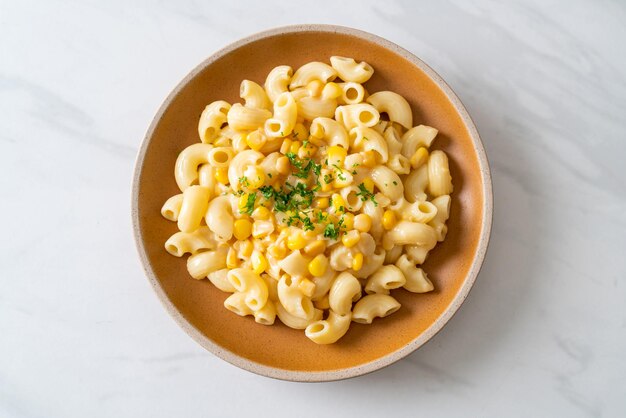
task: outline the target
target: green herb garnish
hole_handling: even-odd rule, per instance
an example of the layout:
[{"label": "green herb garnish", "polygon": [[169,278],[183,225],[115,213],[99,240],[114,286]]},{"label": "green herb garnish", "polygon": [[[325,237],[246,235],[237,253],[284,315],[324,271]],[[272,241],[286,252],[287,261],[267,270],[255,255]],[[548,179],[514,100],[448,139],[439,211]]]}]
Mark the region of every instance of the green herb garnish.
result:
[{"label": "green herb garnish", "polygon": [[365,202],[365,201],[370,200],[374,203],[375,207],[379,205],[375,199],[375,195],[367,189],[364,183],[360,183],[358,187],[360,191],[355,194],[358,196],[360,196],[361,200]]}]

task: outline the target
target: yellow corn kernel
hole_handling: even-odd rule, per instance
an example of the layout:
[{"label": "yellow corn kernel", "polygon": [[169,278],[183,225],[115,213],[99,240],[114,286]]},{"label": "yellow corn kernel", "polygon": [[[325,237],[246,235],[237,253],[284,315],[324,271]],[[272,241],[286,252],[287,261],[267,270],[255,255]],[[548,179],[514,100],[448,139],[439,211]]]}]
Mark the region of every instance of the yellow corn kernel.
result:
[{"label": "yellow corn kernel", "polygon": [[309,95],[313,97],[317,97],[321,94],[324,87],[324,84],[319,80],[313,80],[306,85],[306,88],[309,93]]},{"label": "yellow corn kernel", "polygon": [[336,165],[340,167],[343,166],[344,161],[348,151],[344,148],[339,146],[330,146],[327,151],[328,162],[327,166],[332,166]]},{"label": "yellow corn kernel", "polygon": [[311,274],[315,277],[319,277],[324,275],[328,267],[328,258],[322,254],[318,254],[308,265],[308,269]]},{"label": "yellow corn kernel", "polygon": [[325,310],[330,308],[329,301],[329,295],[327,294],[321,299],[313,302],[315,307],[318,309]]},{"label": "yellow corn kernel", "polygon": [[302,159],[309,158],[315,155],[318,149],[316,146],[310,143],[307,143],[298,149],[298,157]]},{"label": "yellow corn kernel", "polygon": [[292,153],[297,154],[302,144],[300,141],[293,141],[290,147],[289,151]]},{"label": "yellow corn kernel", "polygon": [[349,213],[345,213],[342,217],[343,220],[342,225],[348,230],[350,230],[354,228],[354,224],[355,216],[351,213],[347,212]]},{"label": "yellow corn kernel", "polygon": [[363,264],[363,260],[364,258],[362,253],[357,253],[354,257],[352,263],[352,268],[354,271],[358,271],[362,268]]},{"label": "yellow corn kernel", "polygon": [[248,198],[248,194],[245,193],[241,195],[238,201],[238,207],[240,211],[240,212],[246,210],[247,206]]},{"label": "yellow corn kernel", "polygon": [[299,250],[305,247],[306,245],[306,241],[302,234],[300,233],[294,233],[287,238],[287,246],[291,251]]},{"label": "yellow corn kernel", "polygon": [[326,183],[323,181],[321,181],[322,186],[321,187],[321,191],[324,192],[329,192],[333,190],[333,186],[332,182],[328,183]]},{"label": "yellow corn kernel", "polygon": [[226,266],[231,269],[236,268],[239,264],[239,259],[238,259],[236,250],[232,247],[230,247],[227,254],[226,261]]},{"label": "yellow corn kernel", "polygon": [[243,241],[239,241],[240,244],[239,247],[240,256],[245,257],[250,257],[253,251],[254,247],[254,246],[251,240],[248,239]]},{"label": "yellow corn kernel", "polygon": [[261,252],[254,250],[251,256],[251,261],[253,269],[255,273],[260,275],[261,273],[265,272],[269,265],[267,260],[265,256]]},{"label": "yellow corn kernel", "polygon": [[333,82],[328,82],[324,87],[322,91],[322,98],[325,99],[335,99],[338,97],[342,95],[343,91],[339,85]]},{"label": "yellow corn kernel", "polygon": [[321,197],[323,198],[318,198],[314,201],[313,206],[316,208],[321,209],[325,209],[329,207],[329,201],[328,197]]},{"label": "yellow corn kernel", "polygon": [[299,140],[303,140],[307,139],[308,135],[308,131],[306,127],[301,123],[297,123],[294,128],[293,131],[292,136],[297,139]]},{"label": "yellow corn kernel", "polygon": [[316,256],[323,253],[326,249],[326,245],[324,241],[320,240],[317,240],[312,242],[305,246],[303,251],[306,255],[311,257]]},{"label": "yellow corn kernel", "polygon": [[342,196],[336,193],[332,195],[331,199],[333,208],[338,212],[340,211],[344,212],[346,204],[345,201]]},{"label": "yellow corn kernel", "polygon": [[252,132],[248,134],[245,140],[247,145],[253,150],[258,151],[266,144],[267,138],[264,133],[259,130]]},{"label": "yellow corn kernel", "polygon": [[276,160],[276,170],[281,174],[285,175],[289,173],[290,169],[290,162],[288,158],[284,156],[281,157]]},{"label": "yellow corn kernel", "polygon": [[361,153],[363,158],[363,162],[362,165],[366,167],[371,168],[375,167],[377,165],[376,158],[376,154],[374,151],[368,150],[370,151],[365,151]]},{"label": "yellow corn kernel", "polygon": [[236,239],[242,241],[247,239],[251,235],[252,231],[252,223],[247,219],[239,219],[234,222],[234,228],[233,233]]},{"label": "yellow corn kernel", "polygon": [[351,230],[344,234],[341,239],[344,246],[348,247],[348,248],[352,247],[357,244],[360,240],[360,235],[359,231],[355,230]]},{"label": "yellow corn kernel", "polygon": [[373,180],[369,178],[365,178],[363,181],[364,186],[370,193],[374,193],[374,188],[375,186]]},{"label": "yellow corn kernel", "polygon": [[269,220],[270,216],[270,211],[264,206],[260,206],[253,210],[252,215],[251,215],[254,220]]},{"label": "yellow corn kernel", "polygon": [[277,244],[273,244],[275,245],[271,245],[268,249],[268,253],[273,257],[277,259],[282,259],[286,256],[287,250],[285,246],[283,245]]},{"label": "yellow corn kernel", "polygon": [[215,171],[215,178],[219,183],[224,184],[229,184],[228,173],[228,169],[226,168],[217,168]]},{"label": "yellow corn kernel", "polygon": [[369,215],[362,213],[363,214],[359,214],[354,217],[354,228],[361,232],[367,233],[371,229],[372,223],[371,217]]},{"label": "yellow corn kernel", "polygon": [[284,139],[280,149],[280,153],[285,154],[286,154],[289,152],[292,145],[293,141],[289,139]]},{"label": "yellow corn kernel", "polygon": [[411,168],[416,169],[420,167],[428,161],[429,155],[428,150],[424,147],[419,147],[410,159]]},{"label": "yellow corn kernel", "polygon": [[391,210],[386,210],[383,215],[382,222],[383,226],[386,230],[390,230],[396,225],[397,219],[395,213]]}]

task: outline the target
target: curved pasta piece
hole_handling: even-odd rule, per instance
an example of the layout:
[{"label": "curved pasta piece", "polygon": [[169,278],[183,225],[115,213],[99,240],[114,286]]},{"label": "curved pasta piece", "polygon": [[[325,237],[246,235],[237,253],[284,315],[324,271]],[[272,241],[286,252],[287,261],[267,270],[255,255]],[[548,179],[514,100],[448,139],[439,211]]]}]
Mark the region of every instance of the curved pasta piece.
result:
[{"label": "curved pasta piece", "polygon": [[353,82],[347,82],[343,83],[337,83],[337,84],[341,90],[341,95],[337,99],[339,104],[356,104],[361,103],[365,99],[366,93],[365,88],[361,84]]},{"label": "curved pasta piece", "polygon": [[299,87],[303,87],[312,81],[317,80],[321,81],[322,83],[326,83],[335,79],[337,75],[336,69],[322,62],[310,62],[298,68],[291,79],[289,87],[292,90]]},{"label": "curved pasta piece", "polygon": [[376,271],[383,265],[386,253],[386,251],[381,247],[377,247],[374,253],[367,257],[367,261],[363,265],[361,269],[357,271],[350,269],[349,272],[359,279],[364,279],[368,277]]},{"label": "curved pasta piece", "polygon": [[340,146],[346,149],[349,147],[348,134],[344,127],[340,123],[333,119],[323,117],[319,117],[312,120],[310,128],[310,135],[324,141],[316,145],[321,145],[326,144],[330,146]]},{"label": "curved pasta piece", "polygon": [[365,290],[369,294],[375,293],[389,295],[390,290],[399,288],[405,285],[406,281],[404,274],[396,265],[384,265],[367,279]]},{"label": "curved pasta piece", "polygon": [[236,130],[242,131],[249,130],[253,130],[264,126],[266,120],[270,118],[272,115],[270,111],[266,109],[247,107],[237,103],[228,110],[227,120],[230,127]]},{"label": "curved pasta piece", "polygon": [[399,302],[389,295],[381,294],[373,294],[363,297],[354,307],[352,315],[352,321],[363,324],[371,324],[373,320],[378,317],[383,318],[392,314],[399,310],[401,306]]},{"label": "curved pasta piece", "polygon": [[256,322],[263,325],[273,325],[275,321],[277,315],[277,311],[274,302],[268,300],[264,306],[259,310],[253,312],[254,317]]},{"label": "curved pasta piece", "polygon": [[314,342],[318,344],[331,344],[337,341],[346,334],[349,328],[351,320],[351,314],[339,315],[331,310],[329,316],[326,320],[322,320],[314,322],[307,326],[305,330],[305,335]]},{"label": "curved pasta piece", "polygon": [[453,190],[452,182],[447,155],[442,151],[436,150],[431,152],[428,162],[428,168],[429,184],[428,188],[431,195],[435,197],[445,195],[449,195]]},{"label": "curved pasta piece", "polygon": [[438,212],[437,208],[433,203],[426,201],[417,201],[413,203],[410,203],[404,199],[400,199],[400,204],[395,207],[396,212],[400,213],[400,217],[405,220],[422,223],[428,223],[435,218]]},{"label": "curved pasta piece", "polygon": [[424,263],[431,248],[427,246],[408,245],[403,247],[407,257],[415,265]]},{"label": "curved pasta piece", "polygon": [[245,106],[255,108],[270,110],[271,108],[271,103],[264,89],[258,84],[252,81],[248,80],[243,80],[240,86],[240,96],[245,102]]},{"label": "curved pasta piece", "polygon": [[380,119],[380,114],[372,105],[365,103],[360,103],[360,104],[337,106],[335,113],[335,119],[346,127],[347,131],[357,126],[370,127],[376,126]]},{"label": "curved pasta piece", "polygon": [[434,290],[434,285],[428,278],[423,270],[417,267],[410,261],[406,255],[402,255],[395,264],[404,273],[406,280],[404,287],[407,290],[414,293],[425,293]]},{"label": "curved pasta piece", "polygon": [[214,251],[206,251],[190,256],[187,260],[187,269],[189,273],[193,278],[198,280],[206,277],[212,272],[226,268],[226,258],[227,250],[225,246],[221,246]]},{"label": "curved pasta piece", "polygon": [[361,63],[357,63],[353,58],[349,58],[338,56],[331,56],[330,61],[332,66],[337,72],[339,76],[342,80],[358,83],[364,83],[370,79],[374,72],[374,69],[367,63],[363,61]]},{"label": "curved pasta piece", "polygon": [[300,287],[298,282],[294,280],[288,275],[284,275],[278,282],[277,291],[279,303],[287,310],[287,312],[296,317],[308,320],[312,319],[315,313],[313,304],[310,298],[305,296]]},{"label": "curved pasta piece", "polygon": [[407,158],[400,154],[393,154],[389,159],[385,165],[397,174],[402,175],[409,174],[411,170],[410,162]]},{"label": "curved pasta piece", "polygon": [[441,242],[444,240],[447,232],[447,228],[446,221],[448,220],[450,212],[451,199],[449,195],[442,195],[432,200],[431,203],[437,208],[437,212],[434,218],[427,223],[434,228],[437,237],[437,241]]},{"label": "curved pasta piece", "polygon": [[326,99],[308,96],[305,96],[300,98],[296,99],[298,117],[302,117],[305,120],[312,120],[319,117],[331,118],[337,108],[337,101],[334,99]]},{"label": "curved pasta piece", "polygon": [[194,185],[185,189],[183,193],[183,198],[177,224],[179,229],[183,232],[192,232],[199,228],[202,219],[209,203],[210,195],[210,190],[206,187]]},{"label": "curved pasta piece", "polygon": [[229,271],[227,275],[228,280],[237,292],[245,293],[245,303],[252,311],[256,312],[264,307],[268,299],[268,289],[264,280],[257,274],[253,270],[244,268],[236,268]]},{"label": "curved pasta piece", "polygon": [[246,150],[239,153],[231,160],[228,170],[228,178],[231,186],[235,192],[241,190],[242,186],[238,180],[244,176],[245,169],[252,165],[257,165],[260,160],[264,158],[263,154],[257,151],[251,150]]},{"label": "curved pasta piece", "polygon": [[402,182],[398,175],[386,166],[376,166],[371,172],[371,178],[376,186],[385,196],[394,201],[403,197],[404,191],[404,187]]},{"label": "curved pasta piece", "polygon": [[209,228],[205,226],[201,226],[193,232],[189,233],[182,232],[178,232],[172,235],[165,243],[165,248],[168,253],[177,257],[181,257],[186,253],[195,254],[202,250],[213,250],[217,248],[217,244]]},{"label": "curved pasta piece", "polygon": [[224,307],[228,310],[240,316],[244,316],[253,315],[253,311],[245,304],[245,293],[236,292],[225,299],[224,303]]},{"label": "curved pasta piece", "polygon": [[290,92],[284,92],[277,97],[273,104],[274,112],[273,117],[265,121],[265,132],[267,136],[275,138],[279,137],[283,137],[291,134],[295,126],[298,112],[297,104]]},{"label": "curved pasta piece", "polygon": [[288,256],[283,259],[278,263],[279,267],[289,275],[293,277],[303,277],[308,275],[308,271],[307,267],[310,259],[306,257],[301,254],[300,250],[296,250],[291,252]]},{"label": "curved pasta piece", "polygon": [[229,240],[233,234],[234,220],[231,203],[229,197],[223,195],[216,197],[209,202],[205,215],[205,220],[208,228],[216,234],[218,238],[225,241]]},{"label": "curved pasta piece", "polygon": [[199,166],[208,162],[208,154],[213,147],[213,145],[197,143],[189,146],[182,151],[177,158],[175,165],[175,180],[180,190],[183,191],[198,180],[198,170]]},{"label": "curved pasta piece", "polygon": [[216,287],[223,292],[227,292],[231,293],[237,291],[228,280],[227,275],[229,270],[226,268],[222,269],[211,272],[207,275],[207,279]]},{"label": "curved pasta piece", "polygon": [[387,113],[391,121],[398,123],[408,130],[413,126],[412,121],[413,121],[412,112],[409,104],[405,98],[395,92],[387,91],[379,91],[369,96],[366,101],[375,107],[379,113]]},{"label": "curved pasta piece", "polygon": [[281,93],[288,91],[288,86],[292,76],[293,72],[292,68],[290,66],[280,65],[271,70],[266,79],[264,86],[268,97],[271,102],[274,102]]},{"label": "curved pasta piece", "polygon": [[332,284],[329,293],[329,303],[331,310],[340,315],[346,315],[351,311],[352,303],[357,301],[361,296],[361,286],[356,277],[349,273],[345,272],[338,275]]},{"label": "curved pasta piece", "polygon": [[426,164],[410,172],[404,182],[404,196],[406,200],[412,203],[418,201],[426,201],[426,190],[429,180],[429,174],[428,165]]},{"label": "curved pasta piece", "polygon": [[234,149],[231,147],[215,147],[209,151],[208,156],[208,163],[213,167],[219,168],[223,168],[228,167],[230,163],[234,156]]},{"label": "curved pasta piece", "polygon": [[384,263],[385,264],[394,264],[397,260],[403,253],[405,247],[403,246],[394,246],[391,250],[387,251],[385,256]]},{"label": "curved pasta piece", "polygon": [[315,309],[313,317],[310,319],[306,319],[300,318],[290,314],[278,301],[275,305],[277,311],[277,315],[282,323],[289,327],[293,329],[304,329],[310,324],[316,321],[321,320],[323,313],[321,309]]},{"label": "curved pasta piece", "polygon": [[420,223],[407,221],[399,221],[391,230],[387,232],[387,236],[394,245],[415,245],[426,246],[432,248],[437,244],[436,235],[434,229],[428,225]]},{"label": "curved pasta piece", "polygon": [[[383,132],[383,136],[387,144],[388,151],[391,155],[400,154],[402,149],[401,137],[399,134],[397,129],[393,126],[387,126]],[[385,120],[381,122],[386,122]]]},{"label": "curved pasta piece", "polygon": [[222,125],[227,122],[227,114],[232,106],[229,103],[224,101],[216,101],[206,106],[200,117],[198,125],[198,133],[202,143],[211,143],[217,138],[220,133]]},{"label": "curved pasta piece", "polygon": [[347,270],[351,268],[352,264],[353,256],[352,251],[348,248],[342,245],[338,245],[331,249],[330,253],[329,258],[330,265],[333,270],[339,272]]},{"label": "curved pasta piece", "polygon": [[161,210],[161,213],[163,217],[171,221],[176,222],[178,218],[182,204],[183,196],[182,194],[178,194],[169,198],[164,204]]},{"label": "curved pasta piece", "polygon": [[321,276],[313,277],[312,280],[315,285],[315,289],[311,298],[314,302],[315,301],[319,300],[328,294],[329,290],[337,275],[337,273],[330,268],[327,268],[325,273]]},{"label": "curved pasta piece", "polygon": [[381,134],[379,134],[375,129],[358,126],[350,130],[349,136],[351,148],[357,151],[373,151],[378,155],[377,162],[385,164],[388,161],[389,155],[387,143]]},{"label": "curved pasta piece", "polygon": [[413,156],[419,147],[429,148],[432,142],[438,133],[438,129],[423,125],[419,125],[408,130],[402,137],[402,155],[409,159]]}]

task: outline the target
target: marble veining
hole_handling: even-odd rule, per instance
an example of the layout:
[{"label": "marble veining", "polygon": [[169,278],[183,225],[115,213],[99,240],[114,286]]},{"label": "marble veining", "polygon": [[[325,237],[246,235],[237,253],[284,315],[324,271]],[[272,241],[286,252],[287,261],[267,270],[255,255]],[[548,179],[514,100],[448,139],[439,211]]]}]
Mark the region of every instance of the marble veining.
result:
[{"label": "marble veining", "polygon": [[[622,1],[552,1],[334,2],[322,0],[306,5],[275,1],[207,2],[29,1],[0,2],[0,151],[3,233],[0,243],[0,417],[98,417],[245,416],[257,414],[279,417],[361,416],[618,417],[626,415],[626,148],[626,4]],[[436,70],[460,96],[478,126],[491,163],[495,198],[493,236],[484,266],[471,295],[452,321],[427,345],[404,360],[376,373],[347,381],[322,384],[295,384],[268,379],[239,370],[204,351],[173,323],[152,292],[137,261],[130,225],[130,182],[136,150],[160,102],[190,69],[224,45],[262,29],[297,23],[333,23],[377,33],[415,53]]]}]

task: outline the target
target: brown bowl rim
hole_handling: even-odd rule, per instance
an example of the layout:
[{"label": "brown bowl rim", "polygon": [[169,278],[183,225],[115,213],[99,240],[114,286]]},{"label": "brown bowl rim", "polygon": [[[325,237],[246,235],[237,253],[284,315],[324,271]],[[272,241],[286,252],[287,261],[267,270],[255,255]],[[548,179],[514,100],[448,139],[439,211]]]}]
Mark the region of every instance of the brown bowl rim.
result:
[{"label": "brown bowl rim", "polygon": [[[360,376],[381,369],[409,355],[434,337],[454,315],[465,300],[474,284],[483,263],[488,246],[493,218],[493,197],[491,177],[487,155],[475,125],[461,101],[451,88],[435,71],[416,56],[394,43],[378,36],[364,31],[344,26],[321,24],[301,24],[279,27],[263,31],[243,38],[214,53],[193,69],[172,91],[163,102],[153,119],[140,146],[135,163],[131,196],[131,213],[134,238],[139,257],[145,272],[153,289],[168,312],[182,329],[200,345],[218,357],[242,369],[264,376],[283,380],[301,382],[320,382],[340,380]],[[370,362],[357,366],[328,371],[296,371],[278,368],[262,364],[240,356],[218,345],[188,322],[166,295],[149,263],[145,247],[141,238],[138,207],[139,201],[139,180],[143,163],[148,146],[158,123],[173,100],[188,83],[192,79],[207,67],[227,54],[242,46],[258,40],[274,36],[300,32],[317,32],[336,33],[353,36],[377,44],[394,52],[424,71],[441,89],[459,114],[467,129],[477,154],[482,177],[483,197],[483,216],[480,235],[475,257],[468,273],[457,294],[443,313],[421,334],[405,346]]]}]

